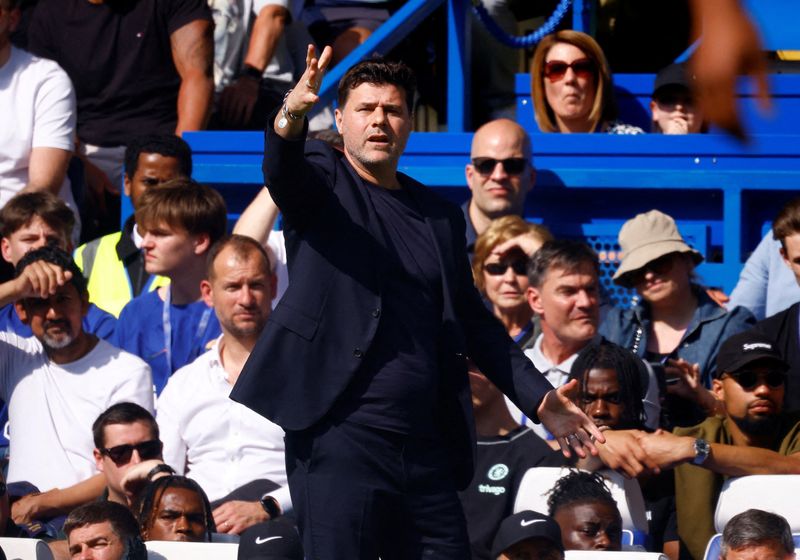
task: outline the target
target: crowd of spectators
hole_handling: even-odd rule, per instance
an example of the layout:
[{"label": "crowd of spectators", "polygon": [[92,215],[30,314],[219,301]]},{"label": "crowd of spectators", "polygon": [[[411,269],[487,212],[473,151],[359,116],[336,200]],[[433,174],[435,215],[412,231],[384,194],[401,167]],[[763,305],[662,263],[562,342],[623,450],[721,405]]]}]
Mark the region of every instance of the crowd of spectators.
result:
[{"label": "crowd of spectators", "polygon": [[[11,121],[0,139],[0,251],[15,272],[0,283],[0,419],[5,425],[0,443],[9,464],[0,495],[0,527],[5,535],[47,538],[58,558],[83,557],[92,549],[106,548],[113,558],[144,558],[144,540],[209,541],[241,537],[240,558],[260,554],[272,535],[281,535],[284,556],[303,558],[293,525],[281,428],[227,397],[289,282],[283,233],[273,230],[278,209],[263,189],[229,235],[223,196],[192,179],[191,150],[179,134],[205,128],[261,129],[306,66],[306,45],[313,40],[334,45],[334,62],[341,60],[391,15],[394,2],[315,2],[312,10],[289,0],[141,0],[129,8],[99,0],[40,0],[28,15],[26,51],[9,43],[21,17],[20,0],[0,0],[0,104]],[[462,207],[475,287],[511,337],[554,387],[569,386],[575,400],[607,437],[596,458],[565,458],[545,429],[520,411],[469,362],[469,377],[478,443],[475,477],[461,493],[474,558],[563,558],[565,550],[621,550],[623,517],[603,475],[614,470],[636,480],[650,521],[645,547],[678,558],[700,559],[713,533],[713,512],[723,480],[734,475],[800,473],[798,430],[800,355],[800,199],[787,203],[747,265],[726,309],[710,297],[693,270],[704,258],[684,240],[674,219],[656,209],[631,217],[618,232],[623,257],[613,281],[638,293],[638,305],[615,309],[602,300],[599,257],[585,242],[555,238],[546,228],[523,220],[525,199],[537,180],[531,138],[512,118],[487,121],[475,132],[464,176],[471,195]],[[536,121],[542,132],[640,134],[645,131],[617,120],[610,67],[597,41],[583,33],[564,29],[542,39],[531,60],[531,82]],[[709,126],[695,103],[694,77],[685,65],[670,65],[658,73],[652,95],[652,133],[703,133]],[[753,510],[731,520],[723,535],[722,558],[733,559],[748,547],[771,547],[787,557],[795,550],[782,521]],[[548,499],[548,511],[531,512],[515,503],[520,482],[530,468],[565,467]],[[104,210],[122,186],[136,211],[120,229]],[[333,115],[325,107],[309,119],[316,130],[330,129]],[[280,320],[303,330],[303,319],[280,307]],[[80,173],[68,172],[73,154]]]}]

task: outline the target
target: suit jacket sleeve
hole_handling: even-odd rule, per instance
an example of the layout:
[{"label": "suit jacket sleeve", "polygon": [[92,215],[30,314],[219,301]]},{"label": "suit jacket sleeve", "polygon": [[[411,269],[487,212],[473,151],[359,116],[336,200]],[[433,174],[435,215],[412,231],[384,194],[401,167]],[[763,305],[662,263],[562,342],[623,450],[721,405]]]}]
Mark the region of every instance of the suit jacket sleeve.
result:
[{"label": "suit jacket sleeve", "polygon": [[474,284],[464,245],[466,227],[462,213],[454,210],[453,215],[455,245],[453,252],[456,258],[458,285],[454,305],[464,333],[469,356],[478,366],[483,373],[531,419],[538,422],[537,409],[545,394],[554,388],[533,365],[507,333],[503,326],[486,307]]}]

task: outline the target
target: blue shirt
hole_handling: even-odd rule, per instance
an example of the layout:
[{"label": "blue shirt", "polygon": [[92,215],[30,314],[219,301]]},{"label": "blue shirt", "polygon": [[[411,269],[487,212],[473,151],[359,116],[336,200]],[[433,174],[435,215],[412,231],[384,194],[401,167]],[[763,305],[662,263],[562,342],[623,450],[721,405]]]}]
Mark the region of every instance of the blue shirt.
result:
[{"label": "blue shirt", "polygon": [[[211,308],[201,301],[183,305],[166,304],[158,295],[158,289],[138,296],[130,301],[123,309],[120,314],[114,339],[111,342],[119,347],[140,357],[151,367],[155,391],[159,394],[174,371],[190,363],[206,350],[207,346],[222,333],[216,316]],[[169,335],[165,334],[165,306],[171,335],[171,345],[168,353],[166,341]]]}]

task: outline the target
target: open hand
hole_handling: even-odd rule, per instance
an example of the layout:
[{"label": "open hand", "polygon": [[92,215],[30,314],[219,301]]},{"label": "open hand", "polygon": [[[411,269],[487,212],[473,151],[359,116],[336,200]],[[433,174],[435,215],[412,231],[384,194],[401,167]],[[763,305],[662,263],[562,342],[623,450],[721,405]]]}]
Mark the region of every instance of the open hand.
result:
[{"label": "open hand", "polygon": [[72,277],[72,272],[52,263],[44,261],[35,261],[25,267],[18,277],[13,280],[14,292],[16,299],[23,299],[32,297],[45,299],[56,293],[59,288],[69,282]]},{"label": "open hand", "polygon": [[291,113],[300,116],[307,114],[319,100],[318,94],[324,72],[330,63],[333,51],[329,45],[324,48],[320,56],[316,59],[316,48],[309,43],[306,58],[306,69],[289,95],[286,100],[286,108]]},{"label": "open hand", "polygon": [[598,451],[592,440],[602,443],[606,441],[603,435],[594,423],[574,402],[579,389],[578,381],[574,379],[568,383],[547,393],[537,411],[538,417],[550,433],[555,437],[565,457],[571,457],[573,451],[582,458],[588,454],[597,455]]},{"label": "open hand", "polygon": [[218,531],[222,533],[239,534],[248,528],[256,524],[269,520],[269,516],[259,502],[242,501],[234,500],[225,503],[216,508],[213,512],[214,521]]}]

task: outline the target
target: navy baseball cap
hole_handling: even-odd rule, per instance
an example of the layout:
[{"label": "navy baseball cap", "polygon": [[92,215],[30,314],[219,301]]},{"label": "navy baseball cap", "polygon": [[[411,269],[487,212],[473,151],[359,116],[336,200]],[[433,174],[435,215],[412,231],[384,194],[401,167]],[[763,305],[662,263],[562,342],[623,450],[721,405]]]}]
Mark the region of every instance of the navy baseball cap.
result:
[{"label": "navy baseball cap", "polygon": [[237,560],[304,560],[304,555],[299,536],[293,525],[286,521],[280,519],[257,524],[244,531],[240,537]]},{"label": "navy baseball cap", "polygon": [[515,514],[503,520],[495,536],[492,547],[492,557],[495,558],[511,547],[523,541],[530,539],[544,539],[550,541],[559,551],[564,552],[560,528],[553,518],[534,511],[526,510]]}]

